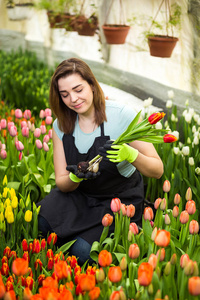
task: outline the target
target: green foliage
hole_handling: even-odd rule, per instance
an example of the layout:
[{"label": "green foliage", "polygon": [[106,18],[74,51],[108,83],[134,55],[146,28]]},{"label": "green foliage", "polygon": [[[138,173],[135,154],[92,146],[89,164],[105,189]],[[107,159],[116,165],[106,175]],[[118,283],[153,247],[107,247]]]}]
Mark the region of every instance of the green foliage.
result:
[{"label": "green foliage", "polygon": [[11,54],[0,50],[0,66],[1,64],[0,75],[1,80],[0,83],[0,96],[2,100],[6,100],[12,107],[32,110],[33,114],[39,113],[40,110],[48,107],[49,87],[50,79],[53,73],[45,64],[37,59],[36,55],[31,52],[27,51],[23,52],[20,48],[17,52],[12,51]]}]

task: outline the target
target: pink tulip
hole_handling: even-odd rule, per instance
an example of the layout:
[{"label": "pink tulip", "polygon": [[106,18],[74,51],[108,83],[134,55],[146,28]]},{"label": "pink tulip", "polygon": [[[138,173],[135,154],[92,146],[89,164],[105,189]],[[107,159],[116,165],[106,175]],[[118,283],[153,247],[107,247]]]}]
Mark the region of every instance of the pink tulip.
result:
[{"label": "pink tulip", "polygon": [[24,111],[24,118],[26,119],[30,119],[31,117],[31,111],[27,109],[27,110]]},{"label": "pink tulip", "polygon": [[152,253],[153,254],[150,254],[148,261],[148,263],[152,265],[153,269],[155,270],[157,263],[158,258],[157,257],[156,255]]},{"label": "pink tulip", "polygon": [[180,264],[181,268],[184,268],[186,266],[190,259],[188,254],[186,253],[187,254],[183,254],[180,258]]},{"label": "pink tulip", "polygon": [[162,199],[161,198],[157,198],[154,203],[154,208],[157,210],[159,207]]},{"label": "pink tulip", "polygon": [[150,220],[149,221],[153,220],[154,215],[153,211],[151,207],[145,207],[143,215],[144,217],[145,222],[146,220]]},{"label": "pink tulip", "polygon": [[131,224],[130,222],[129,229],[134,235],[135,235],[139,233],[139,231],[138,227],[136,223],[132,222]]},{"label": "pink tulip", "polygon": [[189,215],[187,211],[185,210],[181,212],[180,216],[180,220],[181,224],[186,224],[189,220]]},{"label": "pink tulip", "polygon": [[132,204],[128,205],[127,206],[127,213],[126,211],[127,217],[132,218],[135,214],[135,206]]},{"label": "pink tulip", "polygon": [[163,191],[167,193],[170,191],[171,186],[169,181],[167,180],[165,180],[163,184]]},{"label": "pink tulip", "polygon": [[196,220],[192,220],[189,225],[189,230],[190,234],[198,234],[199,230],[199,224]]},{"label": "pink tulip", "polygon": [[39,149],[42,149],[42,142],[38,139],[34,142],[36,143],[36,147]]},{"label": "pink tulip", "polygon": [[50,108],[46,108],[45,111],[45,117],[53,115],[52,114],[51,109]]},{"label": "pink tulip", "polygon": [[9,131],[10,135],[13,137],[15,137],[17,134],[17,127],[15,126],[11,126],[10,130]]},{"label": "pink tulip", "polygon": [[131,259],[135,259],[139,257],[140,253],[140,251],[139,246],[135,243],[130,245],[128,254]]},{"label": "pink tulip", "polygon": [[40,128],[36,128],[34,132],[34,136],[37,138],[39,138],[41,134],[41,129]]},{"label": "pink tulip", "polygon": [[191,215],[195,213],[196,211],[196,205],[194,200],[188,200],[186,204],[185,208],[189,215]]},{"label": "pink tulip", "polygon": [[5,129],[7,127],[7,123],[6,119],[1,119],[0,123],[1,127],[1,129]]},{"label": "pink tulip", "polygon": [[19,157],[20,162],[22,158],[22,152],[20,150]]},{"label": "pink tulip", "polygon": [[29,130],[31,130],[32,123],[28,120],[27,123],[27,127],[28,125]]},{"label": "pink tulip", "polygon": [[120,211],[121,203],[120,199],[118,198],[114,198],[111,200],[111,204],[110,207],[111,205],[111,209],[113,212],[117,212]]},{"label": "pink tulip", "polygon": [[9,131],[11,127],[16,125],[15,124],[14,122],[8,122],[7,127]]},{"label": "pink tulip", "polygon": [[44,110],[40,110],[39,117],[39,118],[44,119],[45,117],[45,111]]},{"label": "pink tulip", "polygon": [[112,216],[109,214],[105,214],[103,218],[102,219],[102,225],[105,227],[111,226],[111,225],[113,222],[113,216]]},{"label": "pink tulip", "polygon": [[27,127],[23,127],[21,131],[23,136],[25,137],[29,137],[29,128]]},{"label": "pink tulip", "polygon": [[15,144],[16,148],[18,151],[22,151],[24,148],[24,146],[22,142],[20,141],[16,141]]},{"label": "pink tulip", "polygon": [[48,152],[49,151],[49,147],[47,143],[45,142],[43,142],[43,148],[45,152]]},{"label": "pink tulip", "polygon": [[1,149],[4,150],[6,150],[6,146],[3,142],[1,145]]},{"label": "pink tulip", "polygon": [[174,200],[174,204],[177,205],[180,203],[181,197],[178,193],[176,195],[175,193]]},{"label": "pink tulip", "polygon": [[46,126],[45,125],[41,125],[40,127],[41,131],[42,134],[46,134]]},{"label": "pink tulip", "polygon": [[6,150],[2,149],[1,148],[0,156],[2,159],[6,159],[7,155],[7,154]]},{"label": "pink tulip", "polygon": [[172,212],[173,217],[177,218],[179,214],[179,207],[178,206],[174,206]]},{"label": "pink tulip", "polygon": [[51,125],[53,120],[54,119],[50,116],[47,116],[45,120],[45,122],[47,125]]},{"label": "pink tulip", "polygon": [[27,123],[24,119],[24,121],[21,121],[21,128],[26,127],[27,127]]},{"label": "pink tulip", "polygon": [[127,215],[126,214],[127,208],[125,204],[123,203],[121,203],[121,207],[120,208],[122,212],[123,216]]},{"label": "pink tulip", "polygon": [[52,138],[52,129],[50,129],[48,133],[48,134],[51,140]]},{"label": "pink tulip", "polygon": [[44,142],[48,143],[50,139],[49,135],[45,135],[43,139],[43,143]]},{"label": "pink tulip", "polygon": [[15,112],[15,117],[19,119],[22,118],[22,111],[20,109],[16,109]]}]

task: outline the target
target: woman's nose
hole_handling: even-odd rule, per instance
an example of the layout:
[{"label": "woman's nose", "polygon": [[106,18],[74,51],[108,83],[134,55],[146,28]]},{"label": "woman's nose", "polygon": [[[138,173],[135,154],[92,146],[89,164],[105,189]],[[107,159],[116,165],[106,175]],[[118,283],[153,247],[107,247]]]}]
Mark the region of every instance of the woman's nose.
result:
[{"label": "woman's nose", "polygon": [[77,94],[73,93],[71,93],[70,97],[71,95],[71,101],[74,102],[78,99],[78,98]]}]

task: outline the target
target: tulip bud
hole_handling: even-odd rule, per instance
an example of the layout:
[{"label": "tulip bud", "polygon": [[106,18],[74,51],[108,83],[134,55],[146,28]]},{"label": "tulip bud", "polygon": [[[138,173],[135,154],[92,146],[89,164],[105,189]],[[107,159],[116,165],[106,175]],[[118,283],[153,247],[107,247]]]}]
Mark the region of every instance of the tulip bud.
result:
[{"label": "tulip bud", "polygon": [[166,108],[171,108],[173,103],[172,100],[167,100],[166,104]]},{"label": "tulip bud", "polygon": [[164,273],[167,277],[171,272],[171,263],[169,262],[168,261],[164,269]]},{"label": "tulip bud", "polygon": [[195,296],[196,296],[200,295],[200,277],[196,276],[192,276],[194,277],[189,278],[188,283],[188,288],[190,295]]},{"label": "tulip bud", "polygon": [[162,199],[161,198],[157,198],[154,203],[154,208],[157,210],[159,207]]},{"label": "tulip bud", "polygon": [[108,214],[104,215],[104,216],[102,220],[102,225],[105,227],[111,226],[111,225],[113,222],[113,216],[109,215],[111,214]]},{"label": "tulip bud", "polygon": [[148,263],[152,265],[154,271],[155,269],[156,268],[158,259],[156,255],[152,253],[153,254],[150,254],[148,261]]},{"label": "tulip bud", "polygon": [[3,160],[7,158],[7,154],[6,150],[2,149],[1,148],[0,156]]},{"label": "tulip bud", "polygon": [[160,262],[162,262],[165,258],[165,248],[162,248],[158,250],[156,254],[156,255]]},{"label": "tulip bud", "polygon": [[150,221],[153,220],[154,215],[153,211],[151,207],[145,207],[143,215],[145,221],[148,220]]},{"label": "tulip bud", "polygon": [[52,129],[50,129],[48,133],[48,134],[51,140],[52,138]]},{"label": "tulip bud", "polygon": [[139,230],[137,224],[133,222],[131,222],[129,226],[129,230],[135,235],[139,233]]},{"label": "tulip bud", "polygon": [[103,282],[105,279],[105,273],[103,269],[104,268],[100,268],[100,269],[96,271],[96,278],[97,282]]},{"label": "tulip bud", "polygon": [[39,138],[41,134],[41,129],[40,128],[36,128],[34,132],[34,136],[37,138]]},{"label": "tulip bud", "polygon": [[177,257],[176,253],[173,253],[170,260],[171,265],[175,265],[177,261]]},{"label": "tulip bud", "polygon": [[182,152],[184,156],[188,156],[189,154],[189,146],[185,146],[182,148]]},{"label": "tulip bud", "polygon": [[189,157],[188,162],[190,166],[194,166],[195,162],[194,164],[194,158],[193,157]]},{"label": "tulip bud", "polygon": [[16,141],[15,144],[16,148],[18,151],[22,151],[24,148],[24,146],[21,141]]},{"label": "tulip bud", "polygon": [[126,210],[127,217],[132,218],[135,214],[135,206],[131,204],[129,205],[127,205],[127,212]]},{"label": "tulip bud", "polygon": [[195,201],[191,200],[188,200],[186,204],[185,208],[189,215],[191,215],[195,213],[196,211],[196,206]]},{"label": "tulip bud", "polygon": [[198,276],[199,275],[199,271],[197,262],[195,261],[193,262],[194,268],[192,276],[193,275],[194,276]]},{"label": "tulip bud", "polygon": [[177,192],[174,197],[174,204],[177,205],[180,203],[181,198],[179,194]]},{"label": "tulip bud", "polygon": [[6,119],[1,119],[0,122],[1,129],[6,129],[7,125],[7,123]]},{"label": "tulip bud", "polygon": [[180,216],[180,220],[181,224],[186,224],[189,220],[189,215],[187,211],[185,210],[181,212]]},{"label": "tulip bud", "polygon": [[185,275],[190,276],[188,275],[192,275],[194,268],[193,261],[191,260],[189,260],[184,268],[184,271]]},{"label": "tulip bud", "polygon": [[24,216],[25,221],[29,223],[30,221],[31,223],[32,217],[32,211],[28,210],[25,212],[25,218]]},{"label": "tulip bud", "polygon": [[48,143],[50,139],[49,135],[45,135],[43,139],[43,142]]},{"label": "tulip bud", "polygon": [[132,231],[130,229],[128,232],[128,241],[131,242],[132,242],[133,237],[134,235]]},{"label": "tulip bud", "polygon": [[151,236],[151,240],[154,241],[157,234],[157,227],[155,227],[152,232]]},{"label": "tulip bud", "polygon": [[163,212],[166,208],[166,200],[164,197],[161,201],[160,206],[160,208]]},{"label": "tulip bud", "polygon": [[29,128],[24,126],[21,130],[23,136],[25,137],[29,137]]},{"label": "tulip bud", "polygon": [[179,207],[178,206],[174,206],[172,212],[173,217],[177,218],[179,214]]},{"label": "tulip bud", "polygon": [[166,214],[165,217],[165,224],[168,225],[172,222],[171,221],[170,218],[168,214]]},{"label": "tulip bud", "polygon": [[171,186],[169,181],[167,180],[165,180],[163,184],[163,191],[167,193],[170,191]]},{"label": "tulip bud", "polygon": [[7,215],[7,222],[10,224],[14,223],[14,215],[12,211],[9,211]]},{"label": "tulip bud", "polygon": [[127,261],[125,256],[123,257],[122,258],[120,262],[120,267],[122,271],[125,271],[127,268]]},{"label": "tulip bud", "polygon": [[36,139],[35,144],[36,142],[36,146],[38,149],[42,149],[43,146],[41,141],[38,139]]},{"label": "tulip bud", "polygon": [[45,142],[43,142],[43,148],[45,152],[48,152],[49,151],[49,147],[47,143]]},{"label": "tulip bud", "polygon": [[188,201],[192,199],[192,191],[190,187],[186,190],[185,199]]},{"label": "tulip bud", "polygon": [[31,117],[31,111],[27,109],[27,110],[24,111],[24,118],[26,119],[30,119]]},{"label": "tulip bud", "polygon": [[148,287],[148,293],[151,295],[153,295],[154,290],[153,285],[151,282],[150,285]]},{"label": "tulip bud", "polygon": [[40,118],[42,119],[45,118],[45,111],[44,110],[40,110],[39,117]]},{"label": "tulip bud", "polygon": [[51,125],[53,121],[53,118],[51,116],[47,116],[45,120],[45,122],[47,125]]},{"label": "tulip bud", "polygon": [[191,220],[190,224],[189,225],[189,230],[190,234],[198,234],[199,232],[199,223],[195,220]]},{"label": "tulip bud", "polygon": [[137,244],[131,244],[129,248],[129,250],[128,254],[131,259],[134,259],[138,258],[140,254],[140,250]]},{"label": "tulip bud", "polygon": [[110,207],[111,205],[111,209],[113,212],[117,212],[120,211],[121,206],[121,202],[119,198],[114,198],[111,200],[111,204]]},{"label": "tulip bud", "polygon": [[184,268],[190,259],[188,255],[189,254],[183,254],[180,259],[180,264],[181,268]]}]

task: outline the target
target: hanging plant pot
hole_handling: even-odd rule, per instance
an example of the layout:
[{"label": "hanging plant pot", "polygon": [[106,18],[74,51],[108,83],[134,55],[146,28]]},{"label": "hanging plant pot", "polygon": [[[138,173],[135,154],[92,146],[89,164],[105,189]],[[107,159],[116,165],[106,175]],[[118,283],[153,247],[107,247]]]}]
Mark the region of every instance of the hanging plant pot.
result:
[{"label": "hanging plant pot", "polygon": [[153,56],[165,58],[167,58],[171,57],[173,50],[175,47],[178,40],[178,38],[169,36],[149,36],[148,39],[148,43],[150,51],[150,55]]},{"label": "hanging plant pot", "polygon": [[83,15],[78,15],[76,19],[75,29],[76,29],[79,35],[88,36],[94,36],[98,27],[98,20],[97,16],[91,16],[88,18],[87,18]]},{"label": "hanging plant pot", "polygon": [[15,4],[15,6],[7,6],[7,8],[8,18],[13,21],[18,21],[22,20],[29,19],[32,17],[33,13],[33,4],[31,3],[28,3],[24,4]]},{"label": "hanging plant pot", "polygon": [[130,26],[126,25],[104,24],[103,26],[102,24],[102,29],[103,29],[106,40],[108,44],[124,44],[130,28]]}]

